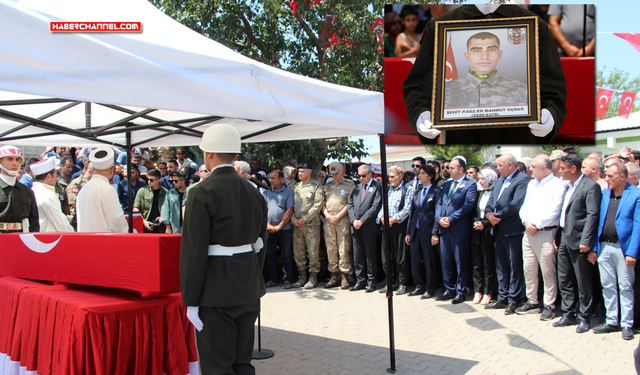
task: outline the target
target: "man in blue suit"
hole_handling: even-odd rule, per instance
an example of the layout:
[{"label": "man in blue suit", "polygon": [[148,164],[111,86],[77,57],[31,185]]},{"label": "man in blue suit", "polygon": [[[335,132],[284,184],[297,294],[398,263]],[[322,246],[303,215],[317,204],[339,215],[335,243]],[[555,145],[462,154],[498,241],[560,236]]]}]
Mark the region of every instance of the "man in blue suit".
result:
[{"label": "man in blue suit", "polygon": [[477,189],[476,182],[466,176],[466,161],[461,156],[455,156],[449,164],[449,172],[452,179],[444,184],[439,197],[436,212],[436,219],[441,237],[441,256],[444,286],[446,290],[443,295],[436,299],[441,301],[451,299],[453,304],[465,302],[469,277],[469,247],[472,224],[471,212],[476,202]]},{"label": "man in blue suit", "polygon": [[496,267],[499,287],[498,288],[498,299],[484,308],[491,309],[505,308],[505,315],[514,314],[519,302],[524,298],[524,285],[522,239],[525,229],[519,216],[519,212],[523,204],[530,177],[518,171],[516,158],[511,154],[504,154],[495,160],[501,177],[496,182],[486,208],[486,217],[494,227],[495,239],[495,249]]},{"label": "man in blue suit", "polygon": [[[638,255],[640,244],[640,190],[627,182],[628,172],[624,165],[618,162],[609,165],[606,171],[606,179],[609,189],[603,189],[598,232],[598,240],[594,245],[594,250],[598,255],[598,262],[606,311],[606,323],[593,329],[594,333],[607,333],[617,331],[622,327],[622,338],[629,341],[635,337],[632,330],[634,307],[634,268]],[[618,310],[622,316],[618,320]]]},{"label": "man in blue suit", "polygon": [[414,296],[421,295],[421,299],[433,298],[438,285],[438,269],[440,265],[434,249],[439,240],[438,229],[435,219],[436,204],[440,190],[432,183],[436,178],[436,172],[433,166],[422,164],[418,175],[419,179],[418,189],[413,195],[406,233],[405,241],[410,247],[412,276],[417,287],[407,295]]}]

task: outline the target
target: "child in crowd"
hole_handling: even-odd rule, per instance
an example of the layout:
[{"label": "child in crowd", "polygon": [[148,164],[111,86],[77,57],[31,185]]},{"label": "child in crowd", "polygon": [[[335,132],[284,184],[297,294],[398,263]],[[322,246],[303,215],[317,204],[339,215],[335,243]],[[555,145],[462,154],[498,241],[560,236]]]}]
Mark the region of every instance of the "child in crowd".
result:
[{"label": "child in crowd", "polygon": [[419,14],[417,8],[412,5],[405,5],[402,9],[400,16],[401,21],[404,27],[404,32],[400,33],[396,41],[395,52],[395,57],[417,57],[420,47],[420,36],[415,32],[419,22]]}]

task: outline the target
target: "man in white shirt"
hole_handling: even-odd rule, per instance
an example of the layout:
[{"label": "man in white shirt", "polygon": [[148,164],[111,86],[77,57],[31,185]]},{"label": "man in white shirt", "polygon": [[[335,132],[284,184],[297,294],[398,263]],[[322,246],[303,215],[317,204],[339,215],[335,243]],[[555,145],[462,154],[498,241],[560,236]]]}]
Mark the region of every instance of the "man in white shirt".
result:
[{"label": "man in white shirt", "polygon": [[55,186],[58,179],[54,159],[50,158],[38,162],[31,165],[30,168],[34,175],[35,181],[32,188],[35,196],[38,209],[40,232],[73,232],[74,230],[66,216],[62,211],[61,203],[55,191]]},{"label": "man in white shirt", "polygon": [[128,226],[115,189],[110,185],[109,181],[114,173],[114,153],[112,149],[104,147],[96,149],[92,151],[89,158],[94,171],[92,178],[84,187],[78,195],[76,204],[77,210],[78,232],[105,232],[124,233],[128,232]]},{"label": "man in white shirt", "polygon": [[544,284],[544,307],[540,319],[548,320],[554,317],[555,303],[558,291],[557,285],[556,252],[553,244],[558,226],[565,188],[564,183],[552,174],[552,162],[547,155],[542,154],[537,156],[532,160],[530,168],[534,177],[528,184],[524,202],[519,212],[520,218],[526,230],[524,234],[522,243],[527,302],[515,310],[520,315],[541,312],[541,307],[538,300],[538,266],[542,269]]}]

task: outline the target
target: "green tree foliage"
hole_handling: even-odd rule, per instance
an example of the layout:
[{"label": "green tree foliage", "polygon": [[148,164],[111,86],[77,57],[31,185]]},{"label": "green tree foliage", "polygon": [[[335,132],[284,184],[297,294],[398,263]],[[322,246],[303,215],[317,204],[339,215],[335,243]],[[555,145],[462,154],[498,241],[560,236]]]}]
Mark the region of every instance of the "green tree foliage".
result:
[{"label": "green tree foliage", "polygon": [[466,160],[468,166],[473,165],[480,166],[486,162],[483,158],[483,151],[486,150],[489,146],[479,145],[435,145],[433,146],[426,146],[426,150],[433,155],[435,159],[443,158],[449,160],[458,155],[463,156]]},{"label": "green tree foliage", "polygon": [[[640,77],[630,78],[628,73],[616,68],[612,71],[608,73],[606,71],[606,65],[603,70],[596,73],[596,86],[595,90],[596,100],[596,106],[598,103],[597,92],[598,88],[603,88],[615,90],[621,90],[619,91],[614,91],[609,107],[604,118],[609,118],[618,116],[622,91],[636,93],[640,92]],[[638,108],[635,102],[631,112],[635,112]]]},{"label": "green tree foliage", "polygon": [[[383,55],[376,34],[380,29],[373,30],[375,19],[382,18],[383,0],[353,0],[346,2],[332,0],[150,0],[154,5],[179,22],[199,33],[257,61],[298,74],[346,86],[383,92]],[[327,157],[337,157],[343,159],[366,156],[362,142],[349,142],[345,137],[329,140],[277,142],[266,145],[247,145],[243,151],[274,166],[276,161],[310,160],[319,165]]]}]

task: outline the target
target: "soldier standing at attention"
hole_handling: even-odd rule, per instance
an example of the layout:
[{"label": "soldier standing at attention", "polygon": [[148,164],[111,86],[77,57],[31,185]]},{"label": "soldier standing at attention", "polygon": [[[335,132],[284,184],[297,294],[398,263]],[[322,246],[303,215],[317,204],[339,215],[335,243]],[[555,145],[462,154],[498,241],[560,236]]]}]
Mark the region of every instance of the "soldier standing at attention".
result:
[{"label": "soldier standing at attention", "polygon": [[[292,221],[294,228],[293,238],[294,258],[299,274],[299,279],[293,285],[294,288],[304,287],[306,289],[314,289],[317,285],[317,275],[320,270],[319,254],[320,236],[320,217],[323,201],[323,192],[322,187],[318,181],[311,179],[311,173],[312,169],[310,163],[303,163],[299,165],[299,174],[300,182],[294,186],[294,211]],[[309,278],[307,283],[307,254],[309,259]]]},{"label": "soldier standing at attention", "polygon": [[78,228],[77,227],[76,204],[78,194],[84,186],[91,178],[93,171],[90,166],[90,163],[87,159],[84,163],[83,175],[82,174],[70,182],[65,191],[66,193],[70,209],[69,220],[74,229]]},{"label": "soldier standing at attention", "polygon": [[39,219],[37,206],[33,191],[16,180],[21,165],[24,159],[20,150],[16,146],[4,145],[0,149],[0,233],[21,232],[39,232]]},{"label": "soldier standing at attention", "polygon": [[352,271],[351,252],[351,241],[350,224],[348,216],[348,203],[349,197],[355,185],[351,180],[344,179],[344,166],[338,162],[332,162],[328,168],[328,174],[334,178],[324,186],[325,204],[323,211],[325,218],[325,240],[329,262],[328,269],[331,274],[330,280],[325,284],[325,288],[332,288],[340,285],[342,290],[350,287],[348,279],[349,275]]},{"label": "soldier standing at attention", "polygon": [[235,374],[250,375],[255,374],[255,369],[251,363],[254,340],[254,325],[260,311],[260,299],[266,292],[262,271],[266,252],[263,246],[267,231],[267,204],[260,192],[237,173],[231,164],[241,147],[240,135],[233,126],[225,124],[214,124],[204,132],[200,146],[204,153],[205,164],[211,175],[193,188],[188,197],[183,226],[180,259],[180,278],[183,303],[187,308],[187,317],[197,329],[196,338],[202,375]]}]

